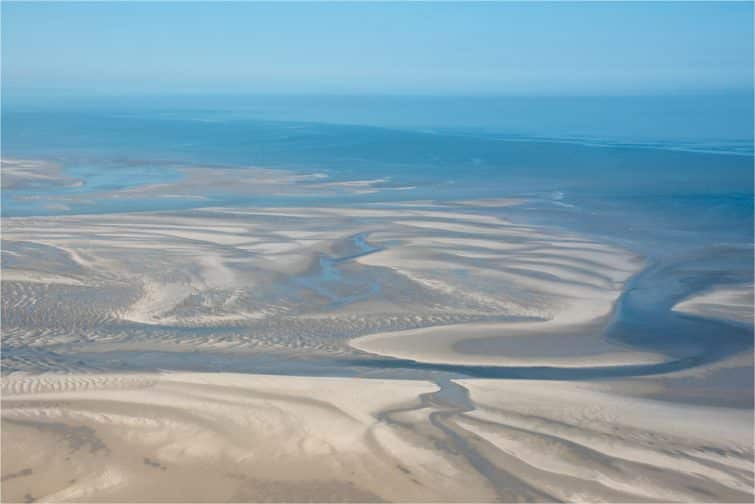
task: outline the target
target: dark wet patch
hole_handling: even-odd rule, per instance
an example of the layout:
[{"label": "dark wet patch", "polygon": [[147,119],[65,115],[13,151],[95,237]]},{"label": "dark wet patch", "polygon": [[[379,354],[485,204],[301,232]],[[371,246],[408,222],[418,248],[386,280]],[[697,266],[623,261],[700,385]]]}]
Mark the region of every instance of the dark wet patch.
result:
[{"label": "dark wet patch", "polygon": [[[90,453],[94,454],[100,452],[109,453],[110,451],[106,444],[98,437],[97,437],[93,428],[85,426],[71,426],[67,424],[56,422],[38,422],[10,419],[6,419],[5,421],[19,425],[34,428],[41,431],[55,433],[61,435],[64,441],[66,441],[72,453],[84,448],[88,447]],[[70,461],[70,456],[65,458]]]},{"label": "dark wet patch", "polygon": [[15,473],[13,473],[0,477],[0,482],[4,482],[8,480],[20,477],[28,476],[32,474],[33,470],[30,468],[26,468],[24,469],[19,471]]},{"label": "dark wet patch", "polygon": [[695,492],[705,495],[714,497],[716,494],[702,487],[693,485],[688,485],[687,488]]},{"label": "dark wet patch", "polygon": [[240,481],[241,484],[230,501],[235,502],[370,502],[385,502],[379,496],[367,490],[359,488],[350,481],[332,480],[298,481],[287,481],[261,480],[238,473],[227,473],[226,476]]},{"label": "dark wet patch", "polygon": [[401,465],[402,464],[397,464],[396,467],[403,472],[407,474],[411,474],[411,471],[407,468]]},{"label": "dark wet patch", "polygon": [[699,450],[704,452],[708,452],[713,453],[720,456],[727,456],[728,454],[727,450],[711,446],[702,446]]},{"label": "dark wet patch", "polygon": [[158,461],[157,460],[153,460],[147,457],[144,457],[143,462],[146,465],[165,471],[167,467],[163,465]]}]

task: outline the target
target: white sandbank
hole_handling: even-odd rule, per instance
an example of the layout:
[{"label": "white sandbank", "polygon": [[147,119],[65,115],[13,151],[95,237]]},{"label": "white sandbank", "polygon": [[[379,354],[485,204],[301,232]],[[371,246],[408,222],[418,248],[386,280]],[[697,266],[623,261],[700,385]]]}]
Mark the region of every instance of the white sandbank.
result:
[{"label": "white sandbank", "polygon": [[630,501],[635,499],[654,501],[748,501],[753,497],[753,413],[751,409],[731,409],[672,403],[617,395],[608,384],[525,380],[459,380],[460,384],[468,389],[477,409],[464,415],[458,424],[494,446],[500,452],[486,451],[517,476],[536,479],[544,491],[566,501]]},{"label": "white sandbank", "polygon": [[674,311],[695,315],[703,317],[744,324],[749,326],[753,325],[754,297],[753,292],[754,286],[750,284],[720,286],[707,292],[692,296],[680,302],[673,307]]},{"label": "white sandbank", "polygon": [[[467,365],[513,366],[550,366],[575,368],[584,367],[630,365],[660,363],[666,360],[662,354],[636,351],[598,336],[586,333],[581,337],[568,337],[563,334],[579,332],[583,326],[566,324],[559,320],[540,322],[517,322],[486,324],[470,324],[442,326],[369,335],[353,339],[348,343],[353,347],[366,352],[425,363],[449,363]],[[468,349],[478,345],[480,350],[473,353],[458,348],[461,343],[466,343]],[[593,319],[584,319],[587,323]]]},{"label": "white sandbank", "polygon": [[3,468],[5,500],[23,500],[25,493],[46,501],[211,501],[377,501],[490,500],[495,496],[477,473],[406,429],[377,421],[378,412],[398,407],[418,405],[418,395],[438,389],[430,382],[226,374],[172,373],[157,375],[50,375],[3,378]]},{"label": "white sandbank", "polygon": [[[3,304],[16,307],[15,295],[38,305],[17,322],[15,307],[5,315],[7,324],[23,323],[25,331],[14,331],[14,338],[40,341],[32,319],[56,320],[80,318],[88,324],[114,319],[156,326],[206,327],[236,325],[250,328],[224,337],[222,342],[199,334],[192,338],[163,338],[160,344],[200,346],[205,349],[328,348],[351,353],[355,350],[422,361],[473,364],[588,366],[661,362],[664,356],[628,349],[599,337],[601,327],[608,319],[627,279],[642,268],[642,260],[628,251],[574,234],[514,223],[478,208],[451,203],[427,208],[208,208],[167,214],[156,212],[94,216],[13,218],[4,220],[4,248],[13,258],[7,264]],[[87,306],[79,307],[82,290],[105,293],[97,298],[119,300],[95,313]],[[156,343],[143,334],[119,333],[116,339],[133,350],[138,340],[152,349]],[[76,335],[91,349],[108,329],[99,329],[95,338],[76,326],[73,334],[60,335],[68,342]],[[332,274],[323,276],[323,258],[348,258],[331,266]],[[319,320],[316,335],[298,322],[304,317]],[[60,286],[50,303],[43,286]],[[354,240],[359,235],[371,248],[366,255]],[[76,291],[60,290],[67,284],[81,288]],[[40,250],[33,256],[25,252],[30,246]]]},{"label": "white sandbank", "polygon": [[[29,497],[52,502],[93,501],[359,501],[391,500],[417,502],[492,501],[502,498],[460,453],[443,449],[436,443],[449,441],[429,420],[437,407],[420,403],[419,396],[437,390],[436,384],[420,381],[197,373],[134,374],[13,375],[2,378],[3,491],[5,500],[16,501]],[[447,424],[493,466],[504,494],[514,500],[539,492],[552,500],[625,502],[632,501],[746,501],[752,499],[752,411],[678,404],[620,395],[610,383],[467,379],[456,381],[469,391],[474,410],[448,417]]]}]

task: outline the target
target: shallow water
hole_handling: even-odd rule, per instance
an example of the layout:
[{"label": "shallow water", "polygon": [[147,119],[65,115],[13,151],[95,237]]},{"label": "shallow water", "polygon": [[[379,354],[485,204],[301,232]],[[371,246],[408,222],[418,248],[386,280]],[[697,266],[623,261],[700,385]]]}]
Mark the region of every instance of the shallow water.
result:
[{"label": "shallow water", "polygon": [[[747,95],[724,96],[567,99],[506,99],[334,97],[240,97],[234,107],[228,98],[198,97],[192,104],[178,98],[160,100],[101,101],[60,105],[3,104],[3,156],[52,159],[61,163],[69,176],[83,180],[83,186],[5,193],[4,216],[60,213],[60,206],[49,208],[49,197],[89,195],[87,201],[65,200],[73,213],[84,213],[181,208],[223,204],[348,204],[353,202],[467,198],[522,194],[554,199],[568,206],[575,197],[584,205],[592,197],[659,198],[690,196],[703,199],[733,194],[752,195],[752,97]],[[179,181],[181,166],[229,167],[241,170],[252,166],[326,174],[333,180],[382,179],[375,192],[325,197],[299,197],[288,194],[206,194],[207,200],[173,198],[123,199],[106,192]]]},{"label": "shallow water", "polygon": [[[720,284],[753,282],[752,96],[734,96],[557,100],[374,98],[253,98],[235,107],[226,99],[208,97],[192,103],[178,99],[130,104],[128,108],[108,101],[52,106],[13,104],[3,108],[3,157],[52,160],[60,163],[66,175],[83,181],[80,187],[3,190],[3,216],[167,210],[217,205],[341,205],[517,196],[527,198],[526,204],[500,211],[514,221],[570,230],[625,247],[645,258],[646,268],[629,283],[605,336],[635,347],[660,350],[673,358],[668,362],[654,365],[577,369],[432,365],[392,359],[287,359],[220,354],[134,353],[81,354],[81,359],[94,367],[156,368],[247,371],[295,374],[389,374],[440,373],[455,376],[560,379],[582,379],[659,374],[712,362],[753,347],[751,329],[670,312],[680,300]],[[315,196],[208,192],[205,199],[174,197],[139,197],[139,187],[184,181],[183,167],[199,167],[235,169],[242,178],[247,167],[277,168],[302,173],[325,173],[330,181],[377,180],[368,191]],[[381,291],[380,283],[346,285],[338,265],[376,250],[363,235],[357,235],[344,255],[321,256],[318,267],[294,280],[328,299],[334,306],[365,300]],[[136,197],[123,198],[124,191],[136,191]]]}]

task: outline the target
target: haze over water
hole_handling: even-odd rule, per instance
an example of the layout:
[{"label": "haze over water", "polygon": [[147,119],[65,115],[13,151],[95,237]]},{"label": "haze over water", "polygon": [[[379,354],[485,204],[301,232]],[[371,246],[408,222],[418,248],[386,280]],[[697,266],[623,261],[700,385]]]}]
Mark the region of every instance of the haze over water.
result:
[{"label": "haze over water", "polygon": [[[71,193],[120,188],[178,179],[177,166],[215,165],[234,168],[259,167],[287,169],[305,173],[320,172],[338,180],[379,178],[388,186],[405,186],[402,192],[382,192],[364,197],[396,199],[437,198],[534,191],[554,191],[605,194],[701,195],[751,192],[749,162],[752,156],[752,97],[747,94],[713,95],[616,97],[518,97],[252,96],[129,98],[125,108],[122,99],[76,100],[71,103],[41,106],[25,100],[16,106],[12,100],[5,107],[4,151],[11,157],[43,157],[62,162],[66,175],[84,180],[83,186],[64,190]],[[43,202],[10,198],[3,203],[6,214],[50,213]],[[127,203],[122,209],[148,208],[165,202]],[[112,204],[106,199],[76,211],[95,211],[99,206]],[[182,206],[193,203],[178,198],[170,204]],[[228,201],[229,195],[213,195],[219,201]],[[710,171],[709,159],[721,167]]]}]

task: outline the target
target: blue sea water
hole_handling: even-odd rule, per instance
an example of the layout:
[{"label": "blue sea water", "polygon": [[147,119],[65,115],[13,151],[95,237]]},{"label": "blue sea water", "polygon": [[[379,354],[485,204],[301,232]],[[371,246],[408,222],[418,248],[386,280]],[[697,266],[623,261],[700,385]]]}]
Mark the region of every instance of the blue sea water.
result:
[{"label": "blue sea water", "polygon": [[[83,181],[82,186],[2,190],[3,217],[177,209],[214,205],[351,205],[355,203],[511,197],[524,197],[528,203],[503,210],[507,218],[577,231],[630,249],[645,258],[646,269],[632,280],[620,302],[609,335],[636,346],[661,348],[683,365],[690,356],[701,362],[752,347],[752,330],[676,315],[669,308],[684,298],[720,284],[753,282],[753,100],[750,94],[648,97],[508,97],[208,96],[72,99],[64,103],[44,100],[4,104],[2,112],[2,157],[51,160],[60,163],[66,175]],[[315,197],[211,193],[205,198],[113,198],[106,195],[125,189],[138,192],[140,186],[178,182],[183,178],[182,167],[244,170],[252,166],[324,174],[336,181],[383,179],[374,193]],[[310,280],[326,288],[329,278]],[[59,196],[76,196],[59,205]]]},{"label": "blue sea water", "polygon": [[[618,97],[424,97],[390,96],[170,96],[12,100],[2,108],[2,157],[58,161],[68,176],[84,181],[78,187],[53,187],[3,191],[2,212],[6,216],[177,209],[213,205],[348,205],[360,202],[525,196],[532,202],[518,211],[523,218],[631,241],[645,253],[651,249],[658,253],[704,243],[753,243],[753,99],[751,94]],[[315,197],[211,193],[206,198],[138,198],[139,186],[177,182],[184,176],[180,169],[193,166],[243,170],[249,167],[278,168],[304,173],[326,173],[332,181],[383,179],[374,193]],[[127,188],[138,197],[114,198],[102,196]],[[63,205],[54,204],[61,195],[73,195]]]},{"label": "blue sea water", "polygon": [[[93,193],[180,180],[180,167],[193,166],[282,168],[306,173],[325,172],[334,180],[388,178],[386,185],[415,187],[407,191],[386,191],[358,198],[367,200],[467,198],[554,192],[572,198],[584,195],[670,197],[752,193],[753,128],[751,95],[636,97],[517,98],[305,96],[211,96],[74,99],[64,102],[26,101],[3,104],[2,153],[4,157],[49,159],[61,162],[67,175],[84,180],[80,188],[54,188],[22,193],[5,191],[2,209],[5,216],[56,213],[62,209],[46,205],[45,195],[62,192]],[[209,202],[174,198],[172,202],[141,200],[114,203],[103,198],[85,205],[69,205],[72,212],[143,210],[204,205]],[[302,204],[285,198],[262,200],[231,195],[214,195],[209,204]]]}]

